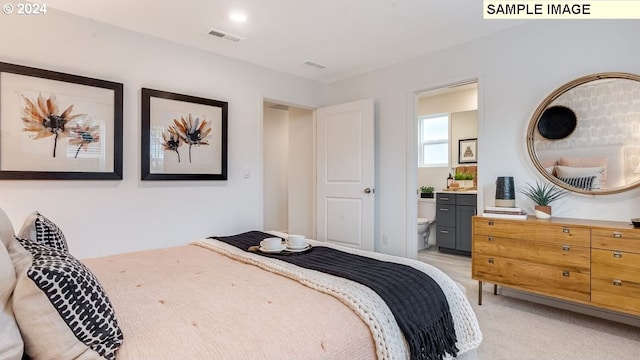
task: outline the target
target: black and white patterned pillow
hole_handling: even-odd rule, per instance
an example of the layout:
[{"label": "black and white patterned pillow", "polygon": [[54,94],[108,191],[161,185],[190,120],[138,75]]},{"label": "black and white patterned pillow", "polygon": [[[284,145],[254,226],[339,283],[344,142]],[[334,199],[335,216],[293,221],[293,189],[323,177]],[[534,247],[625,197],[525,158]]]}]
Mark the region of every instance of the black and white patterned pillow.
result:
[{"label": "black and white patterned pillow", "polygon": [[61,229],[53,222],[36,211],[27,217],[18,235],[18,237],[25,239],[29,239],[36,242],[50,247],[68,252],[68,245],[65,237]]},{"label": "black and white patterned pillow", "polygon": [[588,176],[586,177],[558,177],[559,180],[575,188],[586,190],[592,190],[594,181],[596,177],[594,176]]},{"label": "black and white patterned pillow", "polygon": [[[118,325],[114,310],[106,294],[96,278],[87,267],[67,252],[36,243],[28,239],[21,239],[16,237],[16,241],[31,254],[30,264],[18,281],[32,281],[41,293],[32,286],[17,287],[14,296],[14,309],[18,323],[25,339],[26,351],[29,356],[38,358],[31,353],[42,354],[43,350],[38,348],[43,343],[52,343],[61,344],[59,348],[89,348],[103,358],[109,360],[114,360],[116,351],[123,343],[123,335]],[[58,315],[50,313],[39,323],[29,311],[33,311],[34,301],[47,301],[53,306]],[[56,331],[54,327],[47,329],[52,318],[57,322],[56,326],[59,330],[62,320],[74,335],[75,339],[63,338],[66,332]],[[54,358],[54,349],[44,349],[45,353]],[[58,354],[57,358],[68,356],[74,357],[79,355]],[[44,340],[44,336],[58,336],[59,338]]]}]

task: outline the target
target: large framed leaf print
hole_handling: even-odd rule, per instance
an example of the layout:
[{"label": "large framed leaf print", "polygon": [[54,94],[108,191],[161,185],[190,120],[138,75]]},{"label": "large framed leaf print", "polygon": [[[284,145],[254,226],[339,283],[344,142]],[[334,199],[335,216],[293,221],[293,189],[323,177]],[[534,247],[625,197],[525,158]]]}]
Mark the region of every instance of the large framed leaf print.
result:
[{"label": "large framed leaf print", "polygon": [[123,84],[115,82],[7,63],[0,63],[0,179],[103,180],[121,180],[122,175]]},{"label": "large framed leaf print", "polygon": [[142,143],[141,180],[227,180],[227,138],[228,102],[150,89],[142,88]]}]

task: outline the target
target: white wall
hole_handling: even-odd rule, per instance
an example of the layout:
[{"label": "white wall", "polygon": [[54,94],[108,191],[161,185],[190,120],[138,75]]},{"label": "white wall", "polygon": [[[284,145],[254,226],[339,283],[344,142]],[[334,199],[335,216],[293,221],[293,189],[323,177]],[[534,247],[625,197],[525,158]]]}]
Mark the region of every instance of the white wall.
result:
[{"label": "white wall", "polygon": [[288,110],[278,109],[265,106],[263,114],[264,118],[263,137],[263,164],[264,220],[263,225],[265,229],[287,232],[289,228],[289,178],[289,114]]},{"label": "white wall", "polygon": [[274,230],[303,235],[309,238],[315,238],[315,131],[313,111],[294,107],[286,109],[278,109],[265,106],[264,111],[264,171],[264,230]]},{"label": "white wall", "polygon": [[312,111],[294,107],[289,107],[289,135],[288,140],[289,144],[288,205],[288,215],[289,233],[304,235],[309,238],[316,238],[315,218],[315,194],[316,188],[315,183],[316,179],[315,152],[315,124]]},{"label": "white wall", "polygon": [[[478,128],[479,148],[479,206],[492,204],[495,192],[495,177],[507,175],[515,177],[516,186],[542,179],[529,159],[526,149],[525,135],[530,116],[544,97],[561,85],[575,78],[595,72],[616,71],[640,73],[640,49],[634,34],[640,33],[640,22],[636,21],[534,21],[516,28],[356,77],[331,84],[329,91],[329,103],[334,104],[366,97],[374,97],[379,110],[376,116],[377,136],[376,179],[378,209],[376,221],[376,249],[386,253],[414,256],[411,242],[406,241],[407,232],[415,222],[415,209],[407,204],[415,198],[415,146],[407,145],[414,138],[415,108],[415,92],[475,78],[479,81]],[[602,219],[626,221],[640,214],[640,193],[637,189],[622,194],[599,196],[571,195],[554,205],[554,216]],[[530,206],[522,198],[517,196],[517,205]],[[388,245],[381,244],[380,238],[386,234],[389,240]]]},{"label": "white wall", "polygon": [[[0,61],[124,83],[124,175],[122,181],[0,181],[0,203],[18,229],[26,215],[37,209],[60,225],[67,236],[72,253],[79,257],[89,257],[134,250],[181,245],[192,239],[262,228],[262,116],[263,98],[275,99],[313,108],[326,103],[327,85],[280,73],[256,66],[74,16],[50,9],[46,16],[2,16],[0,31],[4,35],[0,47]],[[220,100],[229,102],[228,181],[140,181],[140,91],[144,87]],[[248,171],[251,178],[242,177]]]},{"label": "white wall", "polygon": [[455,167],[469,165],[475,165],[473,164],[460,164],[459,161],[459,140],[467,139],[478,138],[477,121],[477,110],[469,110],[471,111],[456,112],[451,114],[451,140],[450,144],[451,146],[450,150],[452,167]]}]

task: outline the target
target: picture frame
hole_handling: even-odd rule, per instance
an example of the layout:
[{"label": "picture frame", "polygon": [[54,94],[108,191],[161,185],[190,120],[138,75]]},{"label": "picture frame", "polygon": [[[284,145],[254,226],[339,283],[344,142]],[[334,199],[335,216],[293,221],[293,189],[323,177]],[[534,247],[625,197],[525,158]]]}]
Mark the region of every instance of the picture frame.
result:
[{"label": "picture frame", "polygon": [[458,164],[473,163],[477,163],[477,138],[472,138],[468,139],[459,139],[458,156]]},{"label": "picture frame", "polygon": [[228,102],[146,88],[141,88],[142,102],[141,180],[227,180]]},{"label": "picture frame", "polygon": [[122,180],[123,99],[123,84],[114,82],[14,64],[0,62],[0,179],[19,180]]}]

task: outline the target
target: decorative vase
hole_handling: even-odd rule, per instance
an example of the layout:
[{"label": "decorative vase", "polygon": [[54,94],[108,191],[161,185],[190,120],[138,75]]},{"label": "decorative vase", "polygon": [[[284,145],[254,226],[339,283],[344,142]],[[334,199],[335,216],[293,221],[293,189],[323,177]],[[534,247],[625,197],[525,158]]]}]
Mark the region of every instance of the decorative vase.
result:
[{"label": "decorative vase", "polygon": [[541,219],[550,219],[551,217],[551,206],[546,206],[536,205],[534,209],[535,209],[535,214],[536,218]]},{"label": "decorative vase", "polygon": [[496,185],[495,206],[502,207],[515,207],[515,191],[514,178],[510,176],[502,176],[497,178]]}]

